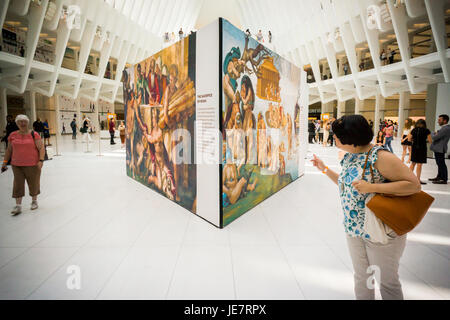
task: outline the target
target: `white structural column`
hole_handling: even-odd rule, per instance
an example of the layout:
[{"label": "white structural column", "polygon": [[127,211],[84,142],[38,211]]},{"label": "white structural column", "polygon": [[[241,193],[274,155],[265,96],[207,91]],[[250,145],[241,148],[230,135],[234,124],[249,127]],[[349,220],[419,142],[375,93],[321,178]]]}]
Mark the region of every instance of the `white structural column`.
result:
[{"label": "white structural column", "polygon": [[58,156],[60,155],[59,145],[59,141],[61,141],[61,133],[62,127],[60,121],[61,123],[60,108],[60,95],[56,93],[53,97],[54,101],[55,113],[56,122],[55,141],[55,146],[56,150],[55,151],[55,155]]},{"label": "white structural column", "polygon": [[79,128],[80,128],[82,124],[81,121],[82,120],[81,115],[81,103],[79,98],[78,97],[75,101],[76,107],[76,114],[77,116],[76,121],[79,127],[78,130],[79,133]]},{"label": "white structural column", "polygon": [[337,106],[337,117],[338,119],[342,117],[344,115],[346,102],[344,101],[338,101]]},{"label": "white structural column", "polygon": [[[408,26],[408,18],[405,6],[397,6],[394,4],[394,0],[388,0],[387,3],[391,14],[393,26],[395,32],[398,45],[402,60],[403,68],[404,68],[409,87],[412,93],[417,93],[425,89],[424,84],[420,87],[415,83],[414,78],[414,70],[410,66],[410,62],[409,49],[412,44],[409,43]],[[425,72],[423,69],[419,72]]]},{"label": "white structural column", "polygon": [[31,91],[28,91],[29,100],[30,116],[30,122],[32,123],[37,120],[36,103],[36,95],[34,91],[33,90],[29,90]]},{"label": "white structural column", "polygon": [[381,121],[379,120],[384,118],[385,98],[382,96],[381,92],[378,92],[376,96],[375,106],[374,123],[374,133],[377,134],[379,129],[380,122]]},{"label": "white structural column", "polygon": [[6,128],[7,104],[7,89],[5,88],[0,88],[0,134],[3,135],[3,133]]},{"label": "white structural column", "polygon": [[400,93],[399,101],[398,122],[398,128],[399,136],[401,139],[405,120],[408,116],[410,104],[410,93],[405,91]]},{"label": "white structural column", "polygon": [[450,64],[447,58],[446,54],[448,45],[447,44],[447,37],[444,4],[449,1],[442,0],[425,0],[426,10],[427,10],[433,34],[440,60],[442,69],[446,82],[450,82]]},{"label": "white structural column", "polygon": [[355,108],[354,112],[356,116],[357,115],[361,113],[362,105],[363,107],[363,102],[364,100],[359,99],[357,95],[355,97]]}]

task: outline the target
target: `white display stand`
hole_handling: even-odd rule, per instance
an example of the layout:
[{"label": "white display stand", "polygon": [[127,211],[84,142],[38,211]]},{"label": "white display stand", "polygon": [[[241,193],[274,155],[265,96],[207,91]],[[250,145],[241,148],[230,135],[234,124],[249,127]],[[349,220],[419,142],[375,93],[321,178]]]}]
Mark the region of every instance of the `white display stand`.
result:
[{"label": "white display stand", "polygon": [[[125,92],[130,92],[130,103],[125,101],[125,118],[128,122],[127,112],[133,112],[133,131],[127,143],[127,174],[189,210],[217,227],[222,228],[304,174],[305,158],[307,150],[308,86],[306,80],[306,72],[251,38],[225,20],[219,19],[195,33],[151,56],[126,70]],[[167,121],[161,114],[164,110],[163,102],[134,104],[138,96],[141,102],[145,94],[153,89],[146,90],[142,76],[142,71],[151,65],[167,64],[179,69],[171,75],[168,69],[168,78],[178,76],[173,101],[169,96]],[[186,130],[195,118],[193,141],[195,168],[195,178],[190,173],[180,176],[181,168],[174,163],[174,132],[177,127]],[[184,91],[183,84],[194,82],[194,88]],[[157,128],[152,123],[152,115],[159,115]],[[183,197],[190,197],[192,205],[181,202]],[[195,100],[186,95],[195,89]],[[155,150],[163,150],[160,156],[155,156]],[[103,131],[101,135],[109,138],[109,132]],[[194,112],[188,112],[195,101]],[[240,163],[243,153],[246,158]],[[184,105],[185,100],[192,104]],[[159,142],[158,149],[153,146]]]}]

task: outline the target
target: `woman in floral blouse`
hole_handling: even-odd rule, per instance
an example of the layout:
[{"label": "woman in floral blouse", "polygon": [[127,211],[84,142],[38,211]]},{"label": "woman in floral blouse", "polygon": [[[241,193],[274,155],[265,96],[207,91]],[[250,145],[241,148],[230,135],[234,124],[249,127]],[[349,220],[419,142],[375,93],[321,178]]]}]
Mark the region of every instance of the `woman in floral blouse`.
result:
[{"label": "woman in floral blouse", "polygon": [[[342,169],[340,173],[335,172],[327,167],[322,160],[314,155],[313,164],[339,186],[340,197],[344,216],[343,223],[347,238],[348,246],[354,269],[355,293],[357,299],[374,299],[375,295],[373,287],[368,285],[368,279],[377,267],[380,272],[380,291],[383,299],[404,299],[398,274],[399,262],[406,244],[406,235],[400,236],[386,226],[388,243],[382,244],[371,237],[370,230],[365,224],[366,203],[372,195],[378,193],[405,196],[420,192],[420,185],[417,179],[408,167],[403,164],[401,160],[382,146],[372,144],[373,134],[371,127],[365,118],[359,115],[344,116],[333,123],[333,132],[337,147],[346,152],[341,162]],[[367,168],[372,165],[373,171],[373,182],[370,170],[366,170],[365,177],[361,177],[367,156],[368,160]]]}]

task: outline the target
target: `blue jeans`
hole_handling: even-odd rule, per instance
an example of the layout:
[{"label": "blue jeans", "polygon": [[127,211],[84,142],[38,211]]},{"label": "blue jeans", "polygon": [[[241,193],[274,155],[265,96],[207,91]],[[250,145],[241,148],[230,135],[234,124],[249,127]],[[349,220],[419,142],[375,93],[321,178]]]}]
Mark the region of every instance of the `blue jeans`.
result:
[{"label": "blue jeans", "polygon": [[393,137],[386,137],[385,140],[385,147],[388,148],[391,153],[393,153],[393,148],[392,150],[391,142],[393,141]]}]

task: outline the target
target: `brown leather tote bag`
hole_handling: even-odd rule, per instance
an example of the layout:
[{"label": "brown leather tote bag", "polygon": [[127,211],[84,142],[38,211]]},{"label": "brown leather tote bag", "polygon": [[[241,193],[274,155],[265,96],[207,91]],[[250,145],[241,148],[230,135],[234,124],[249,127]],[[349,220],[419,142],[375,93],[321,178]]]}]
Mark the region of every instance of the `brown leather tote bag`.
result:
[{"label": "brown leather tote bag", "polygon": [[[367,203],[367,207],[384,223],[396,232],[397,235],[401,236],[411,231],[418,225],[425,215],[435,199],[424,191],[419,192],[408,196],[399,196],[383,194],[377,194]],[[364,179],[367,166],[368,160],[373,148],[368,153],[363,170],[362,177]],[[374,183],[373,167],[369,165],[372,179],[372,183]]]}]

